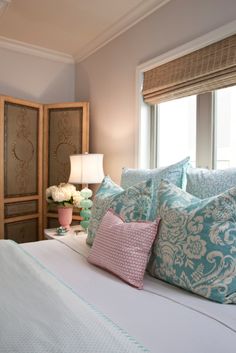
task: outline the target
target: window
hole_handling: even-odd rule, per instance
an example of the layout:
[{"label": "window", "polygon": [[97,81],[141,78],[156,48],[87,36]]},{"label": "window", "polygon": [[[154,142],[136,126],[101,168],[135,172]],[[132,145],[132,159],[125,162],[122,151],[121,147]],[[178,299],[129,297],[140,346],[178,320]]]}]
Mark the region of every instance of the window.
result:
[{"label": "window", "polygon": [[[216,40],[212,41],[212,33],[198,39],[187,44],[188,49],[180,47],[162,55],[139,67],[137,71],[141,74],[138,78],[137,83],[142,82],[141,94],[143,99],[140,111],[145,103],[150,111],[148,124],[148,129],[139,130],[139,157],[138,162],[140,167],[151,167],[163,166],[175,162],[186,155],[190,155],[192,164],[198,167],[209,168],[222,168],[236,166],[236,143],[234,137],[236,121],[236,92],[236,76],[236,59],[235,55],[236,41],[235,30],[223,28],[216,35]],[[142,148],[145,153],[140,153]]]},{"label": "window", "polygon": [[190,155],[190,160],[192,165],[197,167],[221,169],[231,167],[236,167],[236,86],[226,88],[217,90],[211,93],[199,94],[166,102],[153,106],[150,110],[151,114],[150,135],[150,167],[160,167],[172,164]]},{"label": "window", "polygon": [[236,60],[235,56],[236,40],[235,28],[223,26],[215,31],[168,52],[139,66],[137,71],[138,75],[137,80],[138,85],[142,82],[142,86],[137,86],[137,93],[141,90],[142,102],[139,108],[139,112],[145,111],[146,125],[142,114],[139,126],[138,165],[142,168],[149,167],[153,168],[173,163],[189,154],[192,164],[198,167],[207,168],[223,168],[236,166],[236,143],[234,137],[236,122],[236,83]]},{"label": "window", "polygon": [[215,139],[215,168],[220,169],[231,167],[236,167],[236,86],[235,86],[215,91],[215,124],[216,128]]},{"label": "window", "polygon": [[196,162],[196,95],[158,104],[157,113],[158,124],[157,139],[157,164],[159,167],[175,163],[175,162],[184,158],[189,155],[193,166]]}]

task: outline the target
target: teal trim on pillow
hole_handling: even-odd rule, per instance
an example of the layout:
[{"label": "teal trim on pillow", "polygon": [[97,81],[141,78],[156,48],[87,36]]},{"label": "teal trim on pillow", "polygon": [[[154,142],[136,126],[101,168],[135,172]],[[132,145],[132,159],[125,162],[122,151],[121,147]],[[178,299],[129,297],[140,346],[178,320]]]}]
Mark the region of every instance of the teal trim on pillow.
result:
[{"label": "teal trim on pillow", "polygon": [[148,269],[151,275],[178,286],[214,301],[222,303],[236,303],[236,188],[232,188],[225,192],[219,195],[208,199],[200,200],[175,186],[163,180],[160,186],[158,195],[159,199],[159,215],[161,218],[158,235],[154,245],[152,254],[149,262]]},{"label": "teal trim on pillow", "polygon": [[215,196],[231,188],[236,186],[236,168],[231,168],[223,170],[211,170],[199,168],[190,168],[187,172],[187,184],[186,191],[195,196],[201,199],[210,197]]},{"label": "teal trim on pillow", "polygon": [[154,221],[157,216],[158,200],[157,196],[159,185],[162,179],[167,180],[181,188],[185,187],[186,181],[186,171],[189,165],[189,156],[183,160],[179,162],[164,168],[156,169],[135,169],[123,168],[121,179],[121,187],[125,189],[136,184],[147,180],[151,178],[153,181],[153,196],[152,203],[151,220]]},{"label": "teal trim on pillow", "polygon": [[91,212],[91,216],[88,229],[87,244],[92,245],[95,236],[102,219],[108,209],[110,208],[114,210],[116,214],[120,215],[124,220],[126,222],[141,220],[150,220],[152,202],[153,186],[152,180],[148,180],[131,187],[126,190],[124,190],[114,183],[113,183],[111,179],[106,177],[103,181],[95,197]]}]

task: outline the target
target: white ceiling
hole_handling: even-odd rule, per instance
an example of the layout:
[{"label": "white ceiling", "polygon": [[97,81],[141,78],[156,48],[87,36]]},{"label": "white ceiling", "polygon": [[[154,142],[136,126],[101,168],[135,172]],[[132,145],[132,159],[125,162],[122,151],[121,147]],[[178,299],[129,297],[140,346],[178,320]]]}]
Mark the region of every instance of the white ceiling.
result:
[{"label": "white ceiling", "polygon": [[31,45],[67,54],[78,60],[90,54],[109,41],[170,0],[11,0],[10,4],[0,16],[0,44],[7,41],[28,46]]}]

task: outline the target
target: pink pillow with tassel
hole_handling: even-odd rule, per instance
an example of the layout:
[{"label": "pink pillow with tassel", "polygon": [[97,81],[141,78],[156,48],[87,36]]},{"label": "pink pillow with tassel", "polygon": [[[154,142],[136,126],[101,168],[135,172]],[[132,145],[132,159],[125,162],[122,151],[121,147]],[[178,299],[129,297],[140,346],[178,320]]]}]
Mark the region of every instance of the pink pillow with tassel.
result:
[{"label": "pink pillow with tassel", "polygon": [[159,220],[154,222],[146,221],[136,221],[125,223],[119,216],[115,215],[112,210],[108,210],[103,218],[96,235],[92,248],[88,257],[88,261],[93,264],[109,271],[116,275],[131,285],[140,289],[143,288],[143,279],[151,247],[155,239],[157,232]]}]

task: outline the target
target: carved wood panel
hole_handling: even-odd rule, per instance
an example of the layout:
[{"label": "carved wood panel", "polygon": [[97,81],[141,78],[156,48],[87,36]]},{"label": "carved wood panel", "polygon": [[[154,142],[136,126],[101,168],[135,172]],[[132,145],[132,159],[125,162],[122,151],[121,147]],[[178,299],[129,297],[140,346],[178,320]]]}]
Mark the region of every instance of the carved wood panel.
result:
[{"label": "carved wood panel", "polygon": [[48,169],[49,170],[48,177],[48,181],[49,185],[57,185],[61,182],[67,182],[69,178],[70,168],[70,162],[69,155],[82,153],[82,134],[83,112],[83,107],[76,108],[78,109],[70,108],[49,109],[49,139],[48,160],[49,164]]},{"label": "carved wood panel", "polygon": [[31,200],[33,201],[28,201],[9,203],[5,203],[4,210],[4,212],[5,218],[9,218],[18,216],[22,216],[38,213],[38,201],[36,200]]},{"label": "carved wood panel", "polygon": [[11,239],[17,242],[18,243],[30,242],[37,241],[38,239],[38,219],[30,219],[32,220],[21,221],[9,223],[5,224],[5,239]]},{"label": "carved wood panel", "polygon": [[36,195],[38,191],[38,181],[37,174],[38,170],[37,166],[38,154],[38,131],[39,109],[9,102],[5,102],[4,115],[4,198],[21,196]]},{"label": "carved wood panel", "polygon": [[[48,186],[57,185],[62,182],[68,182],[70,171],[70,160],[69,156],[73,154],[78,154],[88,152],[89,143],[89,106],[87,102],[80,103],[63,103],[44,106],[45,125],[44,132],[45,139],[44,160],[44,173],[45,190]],[[45,228],[49,227],[48,219],[49,215],[56,217],[57,209],[55,206],[49,206],[45,203],[45,209],[44,213],[45,219]],[[78,210],[74,211],[73,219],[77,221],[81,219],[78,215]]]},{"label": "carved wood panel", "polygon": [[43,105],[9,97],[1,96],[0,99],[0,196],[0,238],[12,239],[19,242],[28,241],[33,241],[43,238],[42,224],[43,220],[43,182],[42,164],[43,144]]}]

